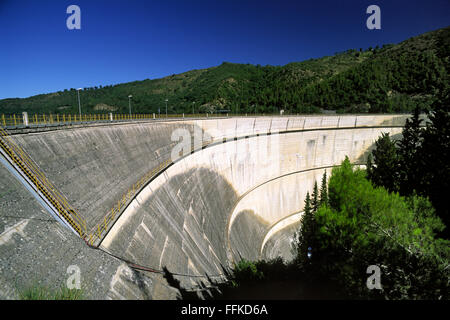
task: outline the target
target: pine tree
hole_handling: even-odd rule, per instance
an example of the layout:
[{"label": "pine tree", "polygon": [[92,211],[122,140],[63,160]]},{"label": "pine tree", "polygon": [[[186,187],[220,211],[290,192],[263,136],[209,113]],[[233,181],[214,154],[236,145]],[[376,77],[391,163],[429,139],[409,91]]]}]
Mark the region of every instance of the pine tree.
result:
[{"label": "pine tree", "polygon": [[317,181],[315,181],[312,196],[311,204],[312,206],[312,210],[314,214],[317,210],[319,206],[319,194]]},{"label": "pine tree", "polygon": [[322,178],[320,194],[320,200],[319,205],[327,205],[328,203],[328,197],[327,178],[327,174],[325,170]]},{"label": "pine tree", "polygon": [[370,152],[367,158],[366,169],[367,174],[367,178],[372,181],[373,181],[372,177],[373,173],[372,169],[373,167],[373,157],[371,153]]},{"label": "pine tree", "polygon": [[442,236],[449,239],[450,235],[450,203],[448,195],[448,190],[450,190],[450,132],[450,112],[442,108],[430,114],[426,129],[423,133],[423,140],[420,152],[420,158],[422,162],[420,174],[422,175],[423,187],[423,194],[429,197],[439,216],[447,227]]},{"label": "pine tree", "polygon": [[406,120],[405,126],[402,132],[402,138],[399,142],[398,146],[399,164],[400,191],[403,196],[411,195],[414,190],[421,191],[422,186],[421,178],[422,176],[420,168],[421,155],[420,154],[420,148],[422,141],[422,130],[421,125],[422,121],[419,117],[420,111],[418,107],[416,107],[413,114],[412,118]]},{"label": "pine tree", "polygon": [[396,146],[394,141],[392,141],[388,133],[382,133],[382,135],[375,143],[376,148],[372,151],[373,163],[369,169],[370,175],[370,180],[377,186],[382,186],[392,192],[397,192],[399,188],[398,186],[399,182],[399,164]]},{"label": "pine tree", "polygon": [[305,200],[304,211],[303,215],[301,219],[301,225],[299,233],[298,242],[298,258],[302,261],[307,261],[308,248],[313,246],[313,239],[315,232],[315,224],[314,213],[309,192],[308,191]]},{"label": "pine tree", "polygon": [[313,212],[312,209],[311,204],[311,200],[309,192],[308,191],[305,199],[304,214],[306,216],[311,216]]}]

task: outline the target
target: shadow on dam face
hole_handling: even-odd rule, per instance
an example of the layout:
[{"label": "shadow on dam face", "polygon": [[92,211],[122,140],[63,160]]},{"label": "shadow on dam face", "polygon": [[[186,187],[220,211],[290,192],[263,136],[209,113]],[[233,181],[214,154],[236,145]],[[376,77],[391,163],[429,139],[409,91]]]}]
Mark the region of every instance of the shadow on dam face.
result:
[{"label": "shadow on dam face", "polygon": [[230,233],[230,249],[232,253],[233,261],[236,262],[244,258],[251,261],[258,260],[260,257],[260,248],[265,236],[269,230],[271,225],[253,212],[252,210],[245,210],[238,213],[234,222],[231,226]]},{"label": "shadow on dam face", "polygon": [[[367,148],[363,154],[356,159],[356,163],[361,163],[359,164],[365,163],[363,164],[367,163],[368,155],[372,153],[376,148],[376,144],[374,143]],[[402,138],[402,134],[400,133],[398,134],[390,135],[390,138],[393,140],[397,141],[401,139]],[[381,135],[380,136],[381,138]]]},{"label": "shadow on dam face", "polygon": [[[242,196],[225,177],[212,169],[190,164],[191,168],[184,171],[177,170],[173,176],[163,173],[167,180],[148,186],[152,188],[147,197],[136,197],[137,205],[125,212],[103,242],[104,247],[114,253],[137,264],[161,270],[166,267],[173,273],[188,275],[219,275],[223,273],[222,267],[238,261],[241,257],[251,260],[261,258],[261,244],[271,225],[259,217],[251,208],[239,211],[234,222],[231,224],[229,234],[227,232],[230,215]],[[295,226],[279,231],[273,241],[269,241],[263,251],[263,259],[267,253],[269,259],[274,256],[276,250],[283,246],[285,251],[291,251],[290,240]],[[177,276],[183,289],[197,287],[199,277]],[[144,295],[154,298],[167,297],[160,288],[152,283],[151,290]],[[306,139],[307,156],[315,155],[317,146],[316,139]],[[164,288],[169,285],[162,280]],[[180,168],[185,168],[185,164],[179,164]],[[326,139],[320,136],[322,143]],[[361,144],[354,147],[361,148]]]},{"label": "shadow on dam face", "polygon": [[284,260],[289,261],[294,260],[296,253],[296,251],[293,245],[294,236],[300,227],[300,222],[296,222],[280,230],[272,235],[266,243],[264,247],[261,255],[263,258],[268,260],[277,258],[281,256]]},{"label": "shadow on dam face", "polygon": [[[227,266],[227,227],[228,217],[238,198],[234,189],[225,179],[215,172],[199,167],[174,176],[156,190],[132,212],[125,212],[121,218],[119,229],[112,229],[102,245],[115,254],[138,264],[161,270],[165,265],[171,272],[192,275],[214,275],[223,274],[222,266]],[[264,236],[263,231],[267,226],[260,227],[256,237],[251,233],[241,231],[258,229],[253,220],[244,216],[236,225],[243,225],[232,231],[232,238],[242,251],[257,253],[261,243],[254,240],[262,241]],[[181,283],[184,287],[193,285],[193,279],[188,277],[180,277]],[[248,235],[249,239],[238,239]],[[253,245],[254,249],[246,248]]]}]

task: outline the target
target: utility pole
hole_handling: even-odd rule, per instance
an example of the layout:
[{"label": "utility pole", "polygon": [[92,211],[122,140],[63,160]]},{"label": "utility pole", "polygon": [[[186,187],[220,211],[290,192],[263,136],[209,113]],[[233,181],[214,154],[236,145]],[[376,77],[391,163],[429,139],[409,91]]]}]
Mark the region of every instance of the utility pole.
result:
[{"label": "utility pole", "polygon": [[128,96],[129,100],[129,110],[130,120],[131,118],[131,101],[132,95],[130,95]]},{"label": "utility pole", "polygon": [[78,88],[77,90],[78,98],[79,109],[80,121],[81,119],[81,106],[80,99],[80,95],[79,93],[81,89],[82,91],[82,88]]},{"label": "utility pole", "polygon": [[167,104],[168,100],[169,99],[165,99],[166,107],[166,118],[168,118]]}]

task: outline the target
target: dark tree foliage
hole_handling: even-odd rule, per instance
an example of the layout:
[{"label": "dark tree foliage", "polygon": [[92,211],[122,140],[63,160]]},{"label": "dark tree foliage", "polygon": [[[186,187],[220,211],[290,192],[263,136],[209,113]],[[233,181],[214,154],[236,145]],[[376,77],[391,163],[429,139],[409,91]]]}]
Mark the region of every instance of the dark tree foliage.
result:
[{"label": "dark tree foliage", "polygon": [[315,213],[317,210],[319,206],[319,193],[317,181],[315,181],[314,184],[311,201],[312,211]]},{"label": "dark tree foliage", "polygon": [[329,204],[328,203],[328,196],[327,179],[327,175],[326,171],[325,171],[322,177],[320,193],[320,200],[319,202],[320,206]]},{"label": "dark tree foliage", "polygon": [[450,112],[441,109],[429,114],[430,121],[427,125],[423,133],[423,142],[419,149],[421,164],[419,167],[419,173],[422,180],[420,194],[428,196],[436,209],[438,214],[441,218],[447,227],[443,235],[448,239],[450,235],[450,212],[449,214],[450,200],[448,195],[450,188]]},{"label": "dark tree foliage", "polygon": [[402,132],[402,138],[398,143],[398,157],[399,165],[397,169],[398,173],[400,193],[405,195],[409,195],[415,191],[420,191],[422,188],[421,157],[422,156],[419,149],[422,142],[422,135],[423,131],[422,127],[422,120],[419,118],[420,114],[419,108],[415,108],[412,118],[406,120],[405,126]]},{"label": "dark tree foliage", "polygon": [[[376,188],[365,178],[365,171],[353,168],[347,158],[340,167],[333,169],[329,184],[329,206],[321,206],[315,215],[315,231],[310,241],[317,244],[311,259],[306,260],[312,277],[336,281],[340,284],[342,295],[360,299],[448,299],[449,287],[448,278],[449,242],[435,237],[435,233],[443,228],[442,222],[437,218],[431,205],[426,199],[415,196],[406,199],[381,187]],[[369,265],[378,265],[381,269],[381,290],[370,290],[366,285],[367,275],[366,270]]]},{"label": "dark tree foliage", "polygon": [[377,186],[382,186],[392,192],[395,192],[399,190],[399,174],[398,170],[399,166],[399,160],[396,147],[395,142],[391,140],[389,133],[383,133],[381,137],[376,141],[375,146],[376,147],[372,152],[372,154],[367,165],[368,169],[369,179]]},{"label": "dark tree foliage", "polygon": [[419,117],[419,112],[417,108],[411,118],[407,120],[405,127],[402,133],[402,137],[397,146],[385,134],[376,141],[376,148],[368,159],[367,168],[368,177],[375,185],[384,187],[391,191],[399,191],[401,195],[406,196],[417,194],[429,198],[436,210],[438,215],[447,227],[440,235],[449,238],[450,215],[449,210],[450,202],[447,194],[450,189],[450,127],[450,112],[448,106],[448,88],[442,88],[435,103],[435,111],[428,113],[428,119],[425,127],[421,127],[422,122]]},{"label": "dark tree foliage", "polygon": [[307,261],[307,255],[309,251],[311,251],[314,246],[313,240],[313,236],[315,232],[314,210],[312,206],[309,192],[308,192],[305,199],[304,212],[301,221],[301,228],[298,232],[297,237],[297,256],[300,257],[301,261]]}]

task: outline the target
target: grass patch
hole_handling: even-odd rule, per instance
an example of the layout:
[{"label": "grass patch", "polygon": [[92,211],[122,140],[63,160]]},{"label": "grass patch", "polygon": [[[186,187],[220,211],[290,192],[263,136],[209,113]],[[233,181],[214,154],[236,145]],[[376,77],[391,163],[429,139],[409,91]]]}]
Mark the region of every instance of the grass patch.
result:
[{"label": "grass patch", "polygon": [[27,289],[21,292],[20,292],[19,296],[21,300],[83,300],[83,291],[80,289],[69,289],[64,286],[56,290],[41,286],[34,286]]}]

